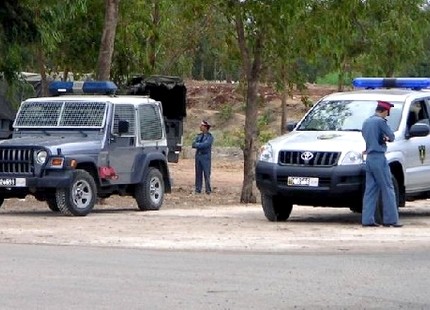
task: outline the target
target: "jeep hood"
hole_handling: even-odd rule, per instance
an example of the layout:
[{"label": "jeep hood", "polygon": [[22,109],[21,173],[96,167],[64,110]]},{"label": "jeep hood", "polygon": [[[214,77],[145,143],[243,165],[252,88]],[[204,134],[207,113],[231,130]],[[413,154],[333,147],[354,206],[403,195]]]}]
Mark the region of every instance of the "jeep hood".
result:
[{"label": "jeep hood", "polygon": [[285,150],[293,150],[298,151],[302,150],[334,152],[339,152],[352,150],[353,151],[361,152],[365,150],[365,143],[360,132],[340,131],[294,131],[285,135],[284,135],[270,141],[269,142],[276,151]]},{"label": "jeep hood", "polygon": [[57,149],[60,148],[63,154],[67,155],[70,154],[94,153],[100,150],[102,146],[100,137],[88,136],[89,137],[79,136],[69,136],[28,136],[18,137],[10,139],[0,141],[0,147],[5,146],[41,146],[49,148],[53,154],[57,154]]}]

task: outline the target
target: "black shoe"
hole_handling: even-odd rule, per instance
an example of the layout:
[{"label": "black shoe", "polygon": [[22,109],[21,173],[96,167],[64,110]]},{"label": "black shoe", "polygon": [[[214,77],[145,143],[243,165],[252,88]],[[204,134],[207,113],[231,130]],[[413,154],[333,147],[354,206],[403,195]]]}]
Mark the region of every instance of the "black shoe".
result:
[{"label": "black shoe", "polygon": [[398,228],[403,227],[403,224],[397,223],[393,224],[383,224],[384,227],[394,227]]},{"label": "black shoe", "polygon": [[363,227],[379,227],[380,225],[376,223],[371,223],[373,224],[362,224]]}]

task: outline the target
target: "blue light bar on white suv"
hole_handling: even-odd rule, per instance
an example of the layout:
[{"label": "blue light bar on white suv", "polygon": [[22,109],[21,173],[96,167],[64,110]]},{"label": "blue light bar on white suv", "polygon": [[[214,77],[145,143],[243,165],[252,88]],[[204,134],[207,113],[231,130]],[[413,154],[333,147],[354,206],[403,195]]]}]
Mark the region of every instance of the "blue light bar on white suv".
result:
[{"label": "blue light bar on white suv", "polygon": [[361,88],[406,88],[413,89],[417,90],[430,87],[430,78],[403,78],[405,77],[398,78],[377,78],[362,77],[358,78],[355,78],[352,83],[354,87]]},{"label": "blue light bar on white suv", "polygon": [[71,94],[103,94],[110,95],[114,94],[117,90],[117,86],[113,82],[109,81],[79,81],[71,82],[55,81],[50,83],[49,87],[49,91],[52,95]]}]

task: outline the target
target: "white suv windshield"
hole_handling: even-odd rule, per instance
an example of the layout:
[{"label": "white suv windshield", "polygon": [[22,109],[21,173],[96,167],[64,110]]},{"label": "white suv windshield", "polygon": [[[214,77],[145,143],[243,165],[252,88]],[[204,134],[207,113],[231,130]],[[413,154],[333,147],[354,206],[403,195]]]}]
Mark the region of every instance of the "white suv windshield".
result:
[{"label": "white suv windshield", "polygon": [[[317,131],[361,131],[364,120],[375,113],[375,109],[377,105],[377,101],[343,100],[341,101],[321,101],[308,113],[297,129],[304,131],[308,130]],[[393,131],[397,131],[401,117],[402,106],[402,102],[392,102],[394,105],[390,112],[390,116],[387,117],[388,124]]]}]

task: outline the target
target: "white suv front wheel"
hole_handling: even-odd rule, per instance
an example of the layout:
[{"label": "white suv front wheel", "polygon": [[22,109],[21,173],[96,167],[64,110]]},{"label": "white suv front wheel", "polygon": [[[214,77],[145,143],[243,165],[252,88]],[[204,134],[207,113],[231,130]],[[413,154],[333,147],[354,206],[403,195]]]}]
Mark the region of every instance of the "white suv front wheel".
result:
[{"label": "white suv front wheel", "polygon": [[264,213],[267,219],[274,222],[281,221],[286,221],[289,217],[291,213],[293,207],[292,203],[288,202],[287,199],[279,195],[272,196],[265,194],[261,194],[261,198],[262,206]]}]

